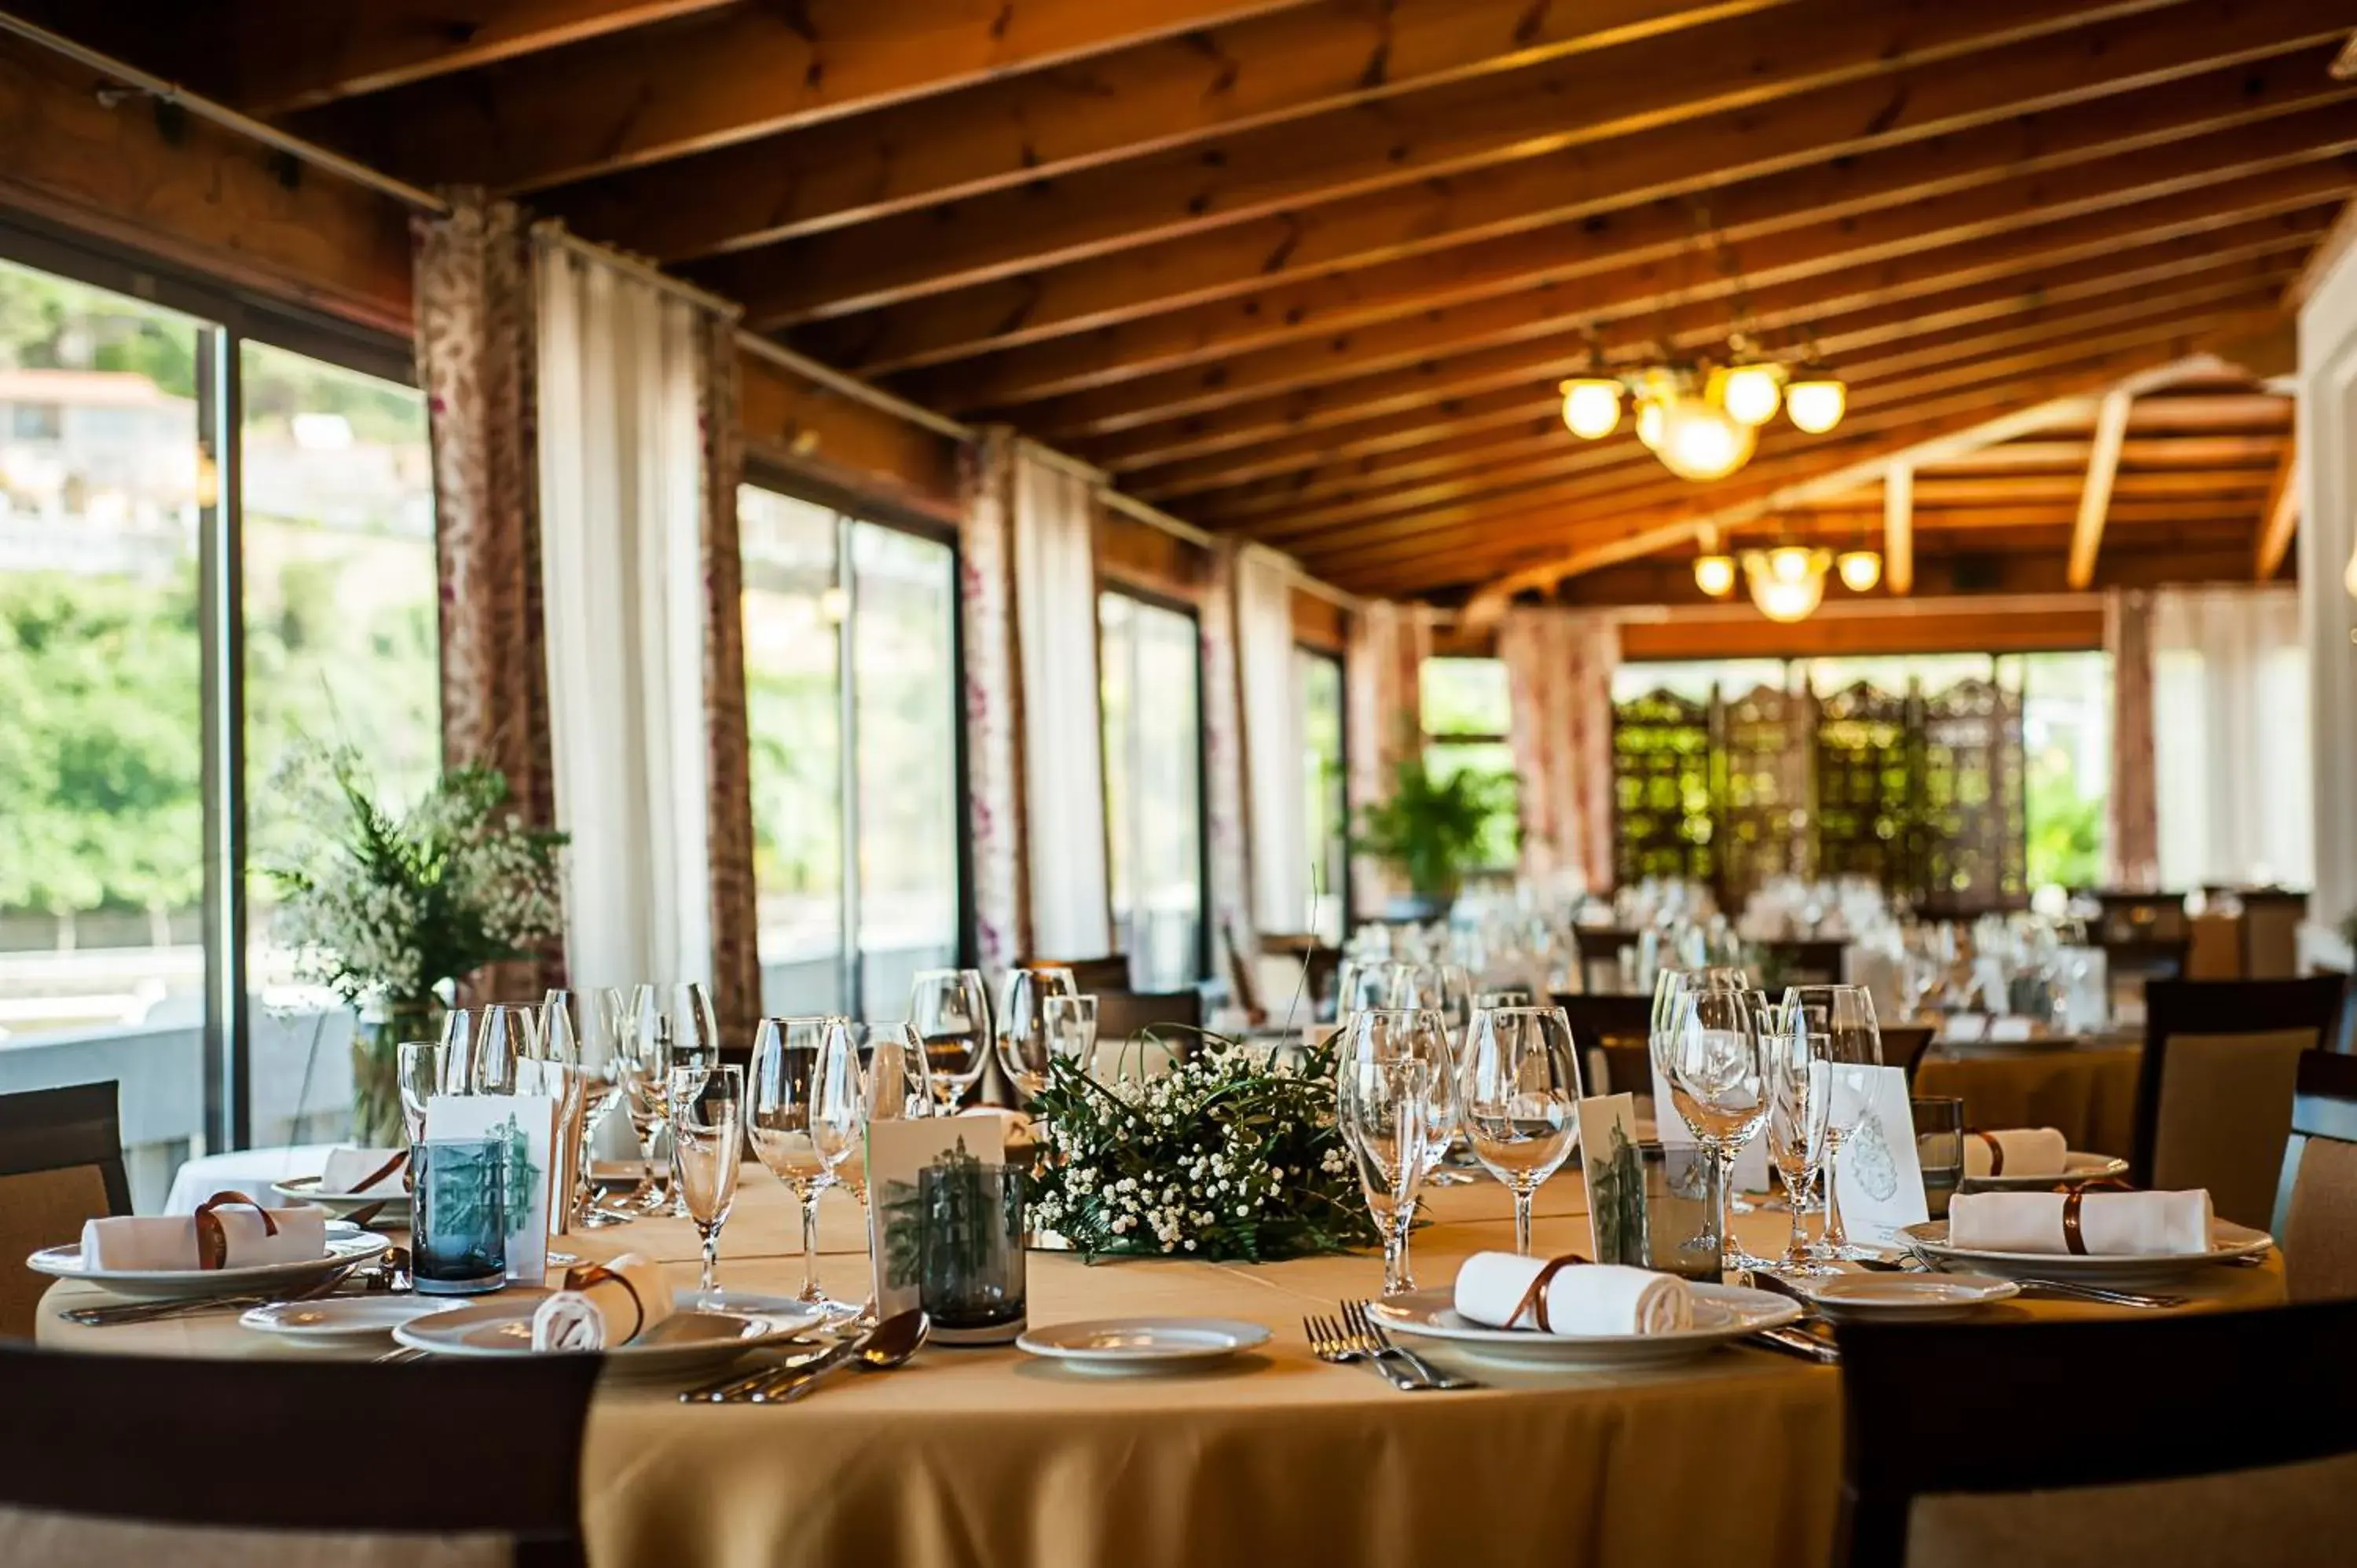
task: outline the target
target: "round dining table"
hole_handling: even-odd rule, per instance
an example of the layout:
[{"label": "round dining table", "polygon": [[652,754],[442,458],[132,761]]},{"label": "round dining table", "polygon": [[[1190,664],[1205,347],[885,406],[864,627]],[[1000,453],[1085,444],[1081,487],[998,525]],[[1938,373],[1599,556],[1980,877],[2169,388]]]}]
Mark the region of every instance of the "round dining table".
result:
[{"label": "round dining table", "polygon": [[1985,1043],[1934,1045],[1917,1067],[1912,1087],[1915,1095],[1960,1097],[1965,1126],[1991,1130],[2044,1126],[2058,1129],[2072,1150],[2130,1158],[2134,1150],[2136,1102],[2143,1055],[2142,1045],[2109,1038],[2016,1044]]},{"label": "round dining table", "polygon": [[[1137,1315],[1214,1316],[1264,1324],[1273,1337],[1262,1349],[1187,1374],[1145,1376],[1077,1372],[1016,1349],[929,1347],[901,1370],[845,1373],[784,1406],[681,1404],[675,1388],[604,1384],[592,1406],[582,1484],[590,1560],[598,1568],[832,1568],[852,1562],[907,1568],[1228,1568],[1249,1563],[1332,1563],[1405,1568],[1454,1562],[1620,1568],[1717,1562],[1817,1568],[1828,1560],[1836,1524],[1842,1419],[1839,1370],[1747,1345],[1719,1348],[1682,1368],[1642,1371],[1522,1370],[1434,1353],[1487,1385],[1476,1391],[1400,1392],[1368,1367],[1316,1360],[1301,1320],[1381,1290],[1381,1261],[1362,1253],[1254,1265],[1165,1258],[1087,1262],[1070,1253],[1030,1254],[1029,1317],[1035,1326]],[[227,1313],[93,1329],[64,1322],[58,1311],[100,1298],[91,1286],[60,1283],[44,1298],[39,1343],[79,1351],[253,1357],[291,1353]],[[749,1165],[721,1246],[721,1287],[791,1294],[802,1279],[798,1221],[782,1187]],[[1487,1178],[1430,1191],[1411,1261],[1421,1282],[1446,1285],[1471,1252],[1512,1246],[1510,1202]],[[686,1221],[651,1219],[559,1240],[586,1257],[636,1252],[663,1261],[678,1285],[694,1284],[697,1242]],[[864,1295],[868,1273],[859,1208],[838,1192],[824,1203],[817,1268],[824,1288],[847,1300]],[[2210,1267],[2185,1288],[2196,1309],[2279,1304],[2285,1294],[2278,1258],[2254,1268]],[[1580,1179],[1566,1174],[1541,1189],[1535,1248],[1545,1253],[1590,1251]],[[2120,1309],[2029,1297],[1986,1310],[1986,1320],[2115,1315]],[[1769,1211],[1738,1221],[1755,1251],[1781,1247],[1787,1219]],[[380,1484],[373,1469],[345,1478],[330,1465],[304,1468],[299,1485]],[[331,1442],[365,1446],[365,1412],[338,1422]]]}]

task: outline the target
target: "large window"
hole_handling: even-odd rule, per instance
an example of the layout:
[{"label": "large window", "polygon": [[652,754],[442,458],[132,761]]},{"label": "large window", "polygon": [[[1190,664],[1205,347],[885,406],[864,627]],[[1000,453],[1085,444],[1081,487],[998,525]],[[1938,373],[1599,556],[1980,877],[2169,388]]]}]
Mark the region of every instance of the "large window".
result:
[{"label": "large window", "polygon": [[950,545],[748,484],[740,492],[748,692],[764,1006],[772,1013],[851,1012],[899,1018],[916,971],[956,962],[960,949],[958,692],[955,657],[956,560]]},{"label": "large window", "polygon": [[1347,803],[1346,704],[1343,662],[1339,656],[1298,646],[1294,655],[1305,793],[1304,832],[1313,853],[1317,882],[1313,932],[1326,941],[1340,942],[1348,903],[1349,849]]},{"label": "large window", "polygon": [[1197,623],[1193,615],[1113,591],[1099,597],[1101,692],[1107,813],[1109,890],[1116,949],[1129,956],[1133,985],[1146,991],[1174,990],[1200,979],[1204,966],[1200,650]]},{"label": "large window", "polygon": [[1509,782],[1513,775],[1513,759],[1507,736],[1510,725],[1510,702],[1505,667],[1500,660],[1475,658],[1435,658],[1423,661],[1420,677],[1420,706],[1426,766],[1437,781],[1467,770],[1495,781],[1491,789],[1491,809],[1477,849],[1481,866],[1495,870],[1512,869],[1517,857],[1518,807]]},{"label": "large window", "polygon": [[[140,275],[142,298],[0,261],[0,1092],[98,1079],[118,1081],[135,1202],[152,1208],[184,1156],[239,1142],[341,1136],[348,1098],[348,1013],[299,986],[270,939],[267,900],[238,897],[283,832],[262,781],[296,733],[359,746],[396,793],[429,777],[438,755],[433,521],[422,402],[411,388],[277,348],[245,332],[329,345],[386,371],[406,362],[406,346],[344,338],[308,323],[260,324],[241,303],[176,280]],[[128,285],[128,266],[56,247],[63,266]]]}]

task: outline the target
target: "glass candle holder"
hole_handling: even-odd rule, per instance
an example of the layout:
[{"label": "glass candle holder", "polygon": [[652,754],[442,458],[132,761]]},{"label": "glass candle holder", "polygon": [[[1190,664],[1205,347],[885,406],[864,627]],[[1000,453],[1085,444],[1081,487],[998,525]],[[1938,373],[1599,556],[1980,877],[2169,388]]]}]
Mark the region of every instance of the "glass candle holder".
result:
[{"label": "glass candle holder", "polygon": [[1948,1215],[1950,1201],[1961,1185],[1964,1170],[1964,1103],[1960,1097],[1926,1097],[1910,1099],[1910,1105],[1929,1216],[1941,1219]]},{"label": "glass candle holder", "polygon": [[412,1268],[415,1292],[422,1294],[475,1294],[497,1291],[506,1283],[508,1217],[505,1144],[497,1138],[418,1142],[414,1147]]},{"label": "glass candle holder", "polygon": [[920,1234],[920,1304],[931,1319],[933,1341],[946,1345],[984,1345],[1013,1342],[1027,1323],[1026,1219],[1023,1176],[1012,1166],[956,1160],[928,1167],[919,1172]]}]

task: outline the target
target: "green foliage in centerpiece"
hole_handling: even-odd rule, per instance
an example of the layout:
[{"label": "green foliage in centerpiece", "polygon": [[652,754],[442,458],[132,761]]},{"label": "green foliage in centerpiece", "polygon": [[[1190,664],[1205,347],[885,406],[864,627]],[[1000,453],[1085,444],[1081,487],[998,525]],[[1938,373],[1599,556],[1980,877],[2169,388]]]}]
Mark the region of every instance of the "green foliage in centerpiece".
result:
[{"label": "green foliage in centerpiece", "polygon": [[[1374,1246],[1379,1241],[1336,1122],[1332,1049],[1314,1047],[1290,1062],[1218,1036],[1202,1034],[1196,1053],[1163,1077],[1099,1082],[1080,1064],[1060,1057],[1050,1063],[1049,1082],[1030,1108],[1044,1155],[1032,1210],[1034,1223],[1062,1237],[1086,1256],[1187,1255],[1216,1261],[1264,1262]],[[1168,1048],[1170,1042],[1149,1029],[1143,1037]]]}]

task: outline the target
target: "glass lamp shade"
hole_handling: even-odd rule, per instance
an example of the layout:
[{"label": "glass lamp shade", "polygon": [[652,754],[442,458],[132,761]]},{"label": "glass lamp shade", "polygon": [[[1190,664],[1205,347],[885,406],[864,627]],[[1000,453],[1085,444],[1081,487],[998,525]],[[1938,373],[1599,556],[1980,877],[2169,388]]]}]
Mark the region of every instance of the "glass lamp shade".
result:
[{"label": "glass lamp shade", "polygon": [[1846,411],[1846,384],[1831,376],[1815,376],[1792,382],[1785,392],[1785,406],[1794,425],[1810,434],[1823,434],[1837,426]]},{"label": "glass lamp shade", "polygon": [[1649,448],[1658,452],[1662,443],[1665,416],[1664,404],[1657,397],[1648,396],[1640,400],[1637,408],[1635,428],[1640,440]]},{"label": "glass lamp shade", "polygon": [[1770,619],[1788,624],[1804,619],[1822,604],[1826,571],[1832,564],[1832,552],[1787,544],[1767,552],[1745,552],[1742,563],[1749,592],[1756,607]]},{"label": "glass lamp shade", "polygon": [[1869,591],[1878,583],[1881,574],[1881,561],[1878,553],[1870,550],[1855,550],[1840,553],[1835,564],[1844,585],[1854,592],[1863,593]]},{"label": "glass lamp shade", "polygon": [[1598,439],[1609,435],[1617,427],[1620,415],[1620,385],[1617,381],[1600,377],[1583,377],[1562,381],[1564,423],[1573,434],[1586,439]]},{"label": "glass lamp shade", "polygon": [[1766,363],[1735,366],[1719,373],[1717,390],[1719,403],[1731,417],[1742,424],[1755,428],[1766,424],[1777,413],[1781,398],[1781,380],[1776,368]]},{"label": "glass lamp shade", "polygon": [[1694,563],[1694,575],[1697,587],[1711,597],[1726,597],[1735,586],[1737,565],[1733,558],[1725,554],[1711,553],[1698,556]]},{"label": "glass lamp shade", "polygon": [[1725,478],[1747,463],[1756,446],[1756,431],[1704,399],[1683,395],[1664,409],[1657,454],[1673,473],[1690,481],[1704,482]]}]

